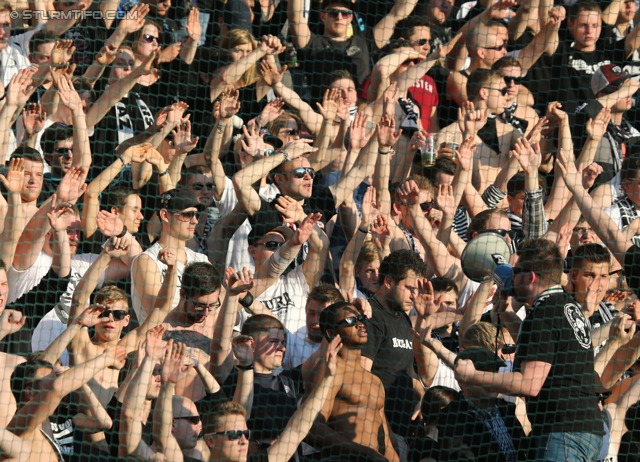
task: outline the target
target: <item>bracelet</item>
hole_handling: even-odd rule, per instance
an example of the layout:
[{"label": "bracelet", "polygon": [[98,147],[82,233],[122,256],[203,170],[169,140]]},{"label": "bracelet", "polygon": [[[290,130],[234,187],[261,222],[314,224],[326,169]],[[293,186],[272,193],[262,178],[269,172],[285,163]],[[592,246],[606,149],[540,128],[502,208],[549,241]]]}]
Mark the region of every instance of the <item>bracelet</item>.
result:
[{"label": "bracelet", "polygon": [[254,363],[252,363],[246,366],[243,366],[239,364],[238,363],[235,367],[240,370],[246,371],[249,370],[253,370],[254,368]]},{"label": "bracelet", "polygon": [[122,162],[123,166],[126,166],[127,164],[124,159],[122,155],[123,154],[116,154],[117,159],[118,159]]},{"label": "bracelet", "polygon": [[239,302],[244,308],[249,309],[253,303],[254,299],[253,295],[249,292],[247,292],[247,293]]},{"label": "bracelet", "polygon": [[161,177],[168,174],[168,172],[169,174],[168,169],[163,172],[161,173],[158,173],[158,177]]},{"label": "bracelet", "polygon": [[0,96],[0,101],[3,101],[6,97],[6,92],[1,98]]},{"label": "bracelet", "polygon": [[291,161],[289,154],[284,150],[283,150],[279,152],[282,153],[284,157],[286,163],[287,162]]},{"label": "bracelet", "polygon": [[128,231],[126,225],[123,225],[123,229],[121,233],[118,235],[113,237],[120,238],[121,238],[125,236]]},{"label": "bracelet", "polygon": [[378,153],[378,154],[383,155],[388,155],[391,151],[391,149],[387,151],[381,151],[379,148]]},{"label": "bracelet", "polygon": [[368,229],[364,229],[360,227],[359,226],[357,230],[365,234],[369,234],[370,232],[370,230]]}]

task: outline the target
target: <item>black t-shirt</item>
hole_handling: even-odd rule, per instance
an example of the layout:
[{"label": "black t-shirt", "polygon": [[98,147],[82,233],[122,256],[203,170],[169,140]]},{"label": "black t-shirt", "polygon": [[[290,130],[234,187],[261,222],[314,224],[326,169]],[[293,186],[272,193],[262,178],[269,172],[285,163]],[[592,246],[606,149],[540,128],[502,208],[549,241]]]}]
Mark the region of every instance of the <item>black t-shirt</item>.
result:
[{"label": "black t-shirt", "polygon": [[384,386],[386,395],[385,404],[385,412],[390,425],[394,433],[404,436],[408,434],[413,408],[413,374],[414,356],[412,342],[411,322],[408,316],[403,312],[391,312],[382,307],[376,297],[369,299],[372,309],[372,317],[367,323],[368,341],[362,350],[362,355],[373,360],[371,372],[380,378]]},{"label": "black t-shirt", "polygon": [[578,106],[594,96],[591,87],[591,79],[594,72],[602,66],[611,63],[621,64],[626,61],[626,57],[624,41],[616,41],[612,39],[602,38],[596,43],[596,50],[591,52],[583,52],[577,50],[569,43],[560,42],[554,55],[543,55],[533,67],[532,71],[528,77],[527,87],[534,95],[537,107],[546,107],[549,102],[558,101],[563,105],[563,110],[569,114],[573,114]]},{"label": "black t-shirt", "polygon": [[[254,371],[254,394],[251,414],[247,420],[248,427],[252,430],[252,440],[274,439],[282,433],[288,422],[297,409],[297,394],[293,382],[286,373],[275,376],[271,374],[260,374]],[[224,383],[222,389],[227,396],[233,396],[238,378],[238,371],[234,369]]]},{"label": "black t-shirt", "polygon": [[[108,404],[106,410],[111,418],[113,423],[111,428],[104,431],[105,439],[107,443],[112,457],[118,458],[119,446],[119,431],[121,411],[123,406],[123,404],[117,400],[116,396],[114,395]],[[150,447],[153,442],[153,435],[152,431],[153,427],[153,423],[152,419],[155,406],[155,401],[153,401],[147,422],[142,424],[142,441],[144,442]]]},{"label": "black t-shirt", "polygon": [[[315,213],[322,213],[322,222],[326,224],[336,213],[335,198],[328,187],[320,187],[314,186],[312,192],[312,196],[304,201],[303,209],[306,214]],[[278,195],[273,202],[268,202],[261,198],[261,207],[250,219],[250,223],[278,223],[282,222],[282,216],[275,208]]]},{"label": "black t-shirt", "polygon": [[364,38],[358,36],[354,36],[345,41],[335,41],[323,36],[312,34],[307,46],[298,50],[299,60],[308,79],[314,98],[320,99],[322,94],[323,82],[325,76],[335,70],[348,70],[361,84],[371,71],[368,45]]},{"label": "black t-shirt", "polygon": [[268,453],[266,449],[260,449],[258,453],[248,455],[248,462],[269,462],[269,460]]},{"label": "black t-shirt", "polygon": [[550,371],[537,397],[527,397],[527,412],[535,435],[553,432],[581,432],[603,435],[603,426],[594,391],[594,355],[592,347],[591,330],[588,320],[583,315],[579,304],[558,285],[542,293],[536,300],[522,325],[516,352],[514,370],[519,370],[522,362],[539,361],[551,364]]}]

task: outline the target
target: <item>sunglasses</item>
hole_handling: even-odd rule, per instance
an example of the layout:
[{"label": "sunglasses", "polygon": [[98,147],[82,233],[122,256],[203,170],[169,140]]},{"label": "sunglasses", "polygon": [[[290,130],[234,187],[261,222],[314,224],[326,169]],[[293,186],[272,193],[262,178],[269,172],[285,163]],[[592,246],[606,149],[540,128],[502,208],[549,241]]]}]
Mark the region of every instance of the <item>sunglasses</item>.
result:
[{"label": "sunglasses", "polygon": [[188,300],[192,303],[193,307],[198,311],[202,311],[206,310],[213,311],[219,309],[221,305],[220,301],[215,302],[211,304],[205,304],[197,302],[190,298]]},{"label": "sunglasses", "polygon": [[421,211],[422,210],[424,213],[428,213],[433,209],[434,203],[433,201],[428,201],[420,204]]},{"label": "sunglasses", "polygon": [[522,77],[504,76],[503,78],[506,85],[510,85],[511,81],[512,82],[516,85],[521,85],[523,79]]},{"label": "sunglasses", "polygon": [[188,416],[178,417],[174,417],[174,420],[188,420],[191,424],[196,425],[197,425],[201,422],[201,418],[198,414],[197,416]]},{"label": "sunglasses", "polygon": [[279,242],[275,241],[266,241],[266,242],[254,244],[254,248],[256,246],[264,246],[267,250],[271,251],[275,251],[276,250],[284,244],[284,243]]},{"label": "sunglasses", "polygon": [[288,174],[293,174],[296,178],[300,179],[304,178],[307,173],[308,173],[312,180],[313,179],[315,178],[315,171],[313,168],[309,167],[300,167],[288,172],[285,173]]},{"label": "sunglasses", "polygon": [[514,344],[504,344],[501,349],[502,354],[507,355],[509,355],[515,353],[516,349],[516,345]]},{"label": "sunglasses", "polygon": [[127,316],[128,312],[123,310],[106,310],[101,313],[100,313],[98,317],[101,318],[107,318],[111,315],[112,315],[114,320],[118,321],[122,320]]},{"label": "sunglasses", "polygon": [[230,441],[235,441],[240,440],[244,435],[245,439],[250,440],[251,431],[249,430],[226,430],[228,431],[220,432],[215,432],[212,434],[219,435],[226,435]]},{"label": "sunglasses", "polygon": [[215,187],[213,183],[208,183],[204,184],[200,183],[196,183],[192,185],[192,188],[196,191],[200,191],[205,189],[210,191],[214,191]]},{"label": "sunglasses", "polygon": [[366,315],[359,315],[357,316],[351,316],[346,318],[339,322],[338,321],[338,325],[342,325],[343,324],[352,327],[356,325],[359,323],[365,324],[367,320],[367,319]]},{"label": "sunglasses", "polygon": [[491,50],[500,51],[504,50],[506,47],[503,43],[503,45],[490,47],[481,47],[487,50]]},{"label": "sunglasses", "polygon": [[150,43],[156,42],[157,45],[158,43],[158,37],[154,36],[150,34],[144,34],[142,37],[145,42]]},{"label": "sunglasses", "polygon": [[331,19],[337,19],[340,14],[344,18],[348,18],[352,16],[353,15],[353,11],[349,10],[333,9],[324,10],[326,14],[327,13]]},{"label": "sunglasses", "polygon": [[419,46],[423,46],[429,43],[429,39],[423,39],[425,38],[415,41],[414,43]]},{"label": "sunglasses", "polygon": [[60,155],[61,156],[65,156],[69,154],[72,148],[54,148],[53,150],[54,154]]},{"label": "sunglasses", "polygon": [[477,232],[478,235],[488,233],[494,233],[498,234],[503,237],[512,236],[512,231],[503,229],[487,229],[478,231]]},{"label": "sunglasses", "polygon": [[506,87],[505,87],[501,89],[490,87],[482,87],[485,89],[491,90],[495,90],[501,93],[502,96],[506,96],[508,92],[508,88]]},{"label": "sunglasses", "polygon": [[186,222],[190,222],[191,221],[195,218],[197,218],[199,212],[197,211],[187,211],[183,212],[173,212],[174,215],[179,216],[180,221]]},{"label": "sunglasses", "polygon": [[299,129],[288,129],[284,131],[283,134],[291,136],[299,136],[301,133]]}]

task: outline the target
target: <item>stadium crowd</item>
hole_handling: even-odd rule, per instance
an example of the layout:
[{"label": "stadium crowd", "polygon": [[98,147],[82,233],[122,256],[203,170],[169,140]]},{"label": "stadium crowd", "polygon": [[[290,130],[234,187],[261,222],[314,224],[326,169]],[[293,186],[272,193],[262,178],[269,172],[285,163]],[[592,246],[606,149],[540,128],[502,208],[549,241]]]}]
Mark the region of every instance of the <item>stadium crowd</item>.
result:
[{"label": "stadium crowd", "polygon": [[640,263],[640,17],[635,0],[233,0],[0,0],[0,459],[20,461],[110,462],[119,460],[268,462],[637,461],[640,457]]}]

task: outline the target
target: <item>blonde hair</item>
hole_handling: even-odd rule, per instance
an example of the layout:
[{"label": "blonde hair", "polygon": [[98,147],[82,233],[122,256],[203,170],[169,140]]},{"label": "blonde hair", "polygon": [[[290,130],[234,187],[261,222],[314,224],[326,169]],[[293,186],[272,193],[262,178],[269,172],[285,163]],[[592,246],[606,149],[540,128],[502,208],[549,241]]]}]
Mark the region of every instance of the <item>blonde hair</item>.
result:
[{"label": "blonde hair", "polygon": [[94,299],[94,303],[99,304],[112,304],[123,299],[126,303],[127,308],[128,310],[128,298],[125,292],[121,289],[114,285],[109,285],[102,288],[95,294]]},{"label": "blonde hair", "polygon": [[460,345],[465,348],[480,347],[495,351],[497,342],[497,348],[501,349],[504,343],[503,336],[498,335],[497,327],[490,323],[484,322],[478,322],[468,328],[463,337],[460,341]]},{"label": "blonde hair", "polygon": [[378,249],[373,241],[366,241],[363,245],[357,257],[356,266],[359,266],[366,263],[371,263],[380,260]]},{"label": "blonde hair", "polygon": [[0,12],[9,12],[9,13],[13,12],[13,8],[10,2],[6,1],[2,0],[4,1],[0,1]]},{"label": "blonde hair", "polygon": [[215,433],[222,424],[222,419],[227,416],[232,415],[240,415],[246,418],[246,411],[244,407],[232,401],[226,401],[215,406],[207,413],[203,423],[203,434],[211,433]]},{"label": "blonde hair", "polygon": [[[231,29],[227,35],[220,37],[219,48],[221,55],[229,55],[230,50],[237,46],[241,45],[250,44],[254,51],[257,47],[257,42],[250,32],[244,29]],[[259,77],[257,69],[257,66],[252,66],[235,83],[235,88],[242,88],[250,85],[256,82]]]}]

